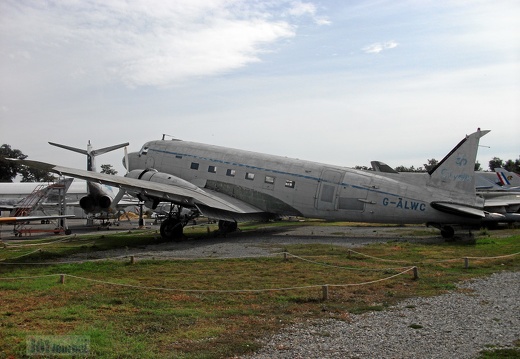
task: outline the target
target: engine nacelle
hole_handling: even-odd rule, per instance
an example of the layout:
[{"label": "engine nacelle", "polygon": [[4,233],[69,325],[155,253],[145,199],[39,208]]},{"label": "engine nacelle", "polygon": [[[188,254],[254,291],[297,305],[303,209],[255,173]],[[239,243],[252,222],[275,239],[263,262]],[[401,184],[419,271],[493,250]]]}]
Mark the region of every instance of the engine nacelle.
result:
[{"label": "engine nacelle", "polygon": [[198,187],[191,183],[187,181],[175,176],[168,173],[159,172],[154,169],[148,169],[144,170],[133,170],[127,173],[125,177],[134,178],[147,181],[180,187],[192,190],[198,189]]},{"label": "engine nacelle", "polygon": [[[133,170],[126,174],[125,177],[163,184],[191,190],[195,191],[199,189],[197,186],[187,181],[168,173],[159,172],[154,169],[146,169],[144,170]],[[131,194],[144,201],[146,206],[150,208],[155,209],[160,201],[160,200],[155,198],[146,196],[142,193],[138,193],[130,191],[127,192]]]},{"label": "engine nacelle", "polygon": [[100,196],[89,195],[80,199],[79,203],[81,208],[87,213],[107,212],[109,210],[112,200],[109,196],[104,195]]}]

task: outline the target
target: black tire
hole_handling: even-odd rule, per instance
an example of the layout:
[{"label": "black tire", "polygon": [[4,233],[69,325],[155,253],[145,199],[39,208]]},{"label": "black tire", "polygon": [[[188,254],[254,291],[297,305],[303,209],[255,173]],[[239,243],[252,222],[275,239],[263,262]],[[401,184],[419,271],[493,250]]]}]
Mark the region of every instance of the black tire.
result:
[{"label": "black tire", "polygon": [[453,239],[455,232],[452,226],[445,226],[441,228],[441,234],[443,238],[448,239]]},{"label": "black tire", "polygon": [[170,218],[164,220],[161,224],[160,231],[162,238],[170,240],[179,240],[183,238],[183,226],[181,222],[174,219]]},{"label": "black tire", "polygon": [[232,221],[228,221],[220,220],[219,223],[218,227],[220,232],[225,234],[226,233],[231,233],[236,231],[238,227],[238,226],[237,222]]}]

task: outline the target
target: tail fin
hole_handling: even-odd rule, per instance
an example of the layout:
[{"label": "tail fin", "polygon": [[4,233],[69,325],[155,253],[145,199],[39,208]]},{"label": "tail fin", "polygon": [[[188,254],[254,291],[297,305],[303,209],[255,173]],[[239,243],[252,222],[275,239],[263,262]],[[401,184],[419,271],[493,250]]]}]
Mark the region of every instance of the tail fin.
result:
[{"label": "tail fin", "polygon": [[494,168],[500,183],[503,187],[518,186],[520,185],[520,176],[517,174],[513,172],[508,171],[502,168]]},{"label": "tail fin", "polygon": [[51,145],[69,150],[75,152],[87,155],[87,171],[96,171],[95,166],[94,158],[99,155],[121,148],[129,145],[129,142],[125,143],[111,146],[99,149],[93,150],[89,140],[86,150],[64,145],[51,142],[48,143]]},{"label": "tail fin", "polygon": [[458,194],[466,195],[469,194],[474,197],[475,193],[475,180],[474,176],[476,159],[478,148],[480,138],[487,134],[489,130],[480,131],[480,127],[476,132],[466,136],[449,154],[432,169],[429,172],[432,186]]}]

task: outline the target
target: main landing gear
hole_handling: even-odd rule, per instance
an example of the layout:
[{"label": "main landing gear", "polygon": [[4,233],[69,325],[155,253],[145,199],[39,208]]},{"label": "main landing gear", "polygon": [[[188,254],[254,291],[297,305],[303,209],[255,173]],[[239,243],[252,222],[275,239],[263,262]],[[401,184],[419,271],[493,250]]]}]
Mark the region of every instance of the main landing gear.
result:
[{"label": "main landing gear", "polygon": [[[183,229],[188,223],[201,215],[198,211],[184,209],[184,208],[171,204],[168,216],[162,222],[160,228],[160,234],[163,239],[178,241],[184,239]],[[234,232],[237,230],[238,226],[237,222],[233,221],[219,220],[218,226],[219,230],[219,233],[224,234]]]},{"label": "main landing gear", "polygon": [[167,218],[163,220],[160,227],[160,231],[162,238],[177,241],[183,239],[183,229],[186,224],[191,220],[199,216],[199,211],[184,210],[181,206],[175,206],[172,204]]}]

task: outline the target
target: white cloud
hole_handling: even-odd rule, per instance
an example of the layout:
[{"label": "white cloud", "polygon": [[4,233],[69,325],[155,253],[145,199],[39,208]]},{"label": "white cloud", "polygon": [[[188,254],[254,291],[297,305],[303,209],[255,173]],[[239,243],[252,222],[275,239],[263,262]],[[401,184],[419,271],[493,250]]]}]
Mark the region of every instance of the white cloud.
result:
[{"label": "white cloud", "polygon": [[298,18],[310,18],[315,24],[327,24],[325,17],[316,17],[316,8],[312,3],[298,2],[265,3],[240,0],[229,1],[219,0],[179,0],[172,2],[142,0],[129,2],[112,1],[37,3],[21,3],[15,6],[4,3],[0,8],[3,12],[1,30],[7,40],[4,46],[19,58],[23,53],[24,61],[34,60],[44,65],[54,64],[55,69],[51,76],[59,77],[66,73],[72,79],[81,75],[104,82],[109,81],[122,82],[131,87],[142,86],[170,86],[192,76],[205,76],[223,73],[260,61],[260,56],[280,40],[295,37]]},{"label": "white cloud", "polygon": [[296,17],[303,17],[307,16],[311,18],[315,24],[320,25],[330,25],[331,21],[327,17],[321,16],[316,15],[317,11],[317,7],[313,3],[297,1],[293,1],[290,5],[290,7],[287,12],[288,15]]},{"label": "white cloud", "polygon": [[375,54],[382,52],[383,50],[387,50],[395,48],[399,45],[397,42],[393,41],[388,41],[390,42],[385,42],[383,43],[379,42],[371,44],[367,46],[362,49],[365,53],[377,53]]}]

